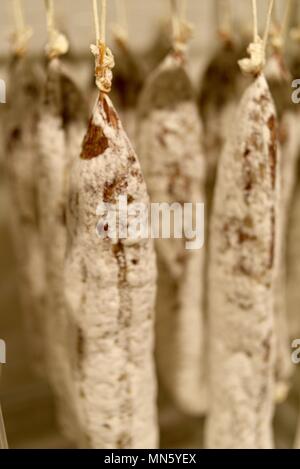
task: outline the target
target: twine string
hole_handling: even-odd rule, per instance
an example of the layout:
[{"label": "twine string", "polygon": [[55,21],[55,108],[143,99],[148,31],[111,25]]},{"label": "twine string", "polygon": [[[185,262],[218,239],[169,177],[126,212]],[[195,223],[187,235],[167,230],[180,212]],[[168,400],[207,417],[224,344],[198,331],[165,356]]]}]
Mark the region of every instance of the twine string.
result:
[{"label": "twine string", "polygon": [[298,1],[294,0],[291,7],[291,12],[292,26],[290,34],[291,39],[295,41],[300,41],[300,33],[299,16],[300,8],[299,10],[299,5]]},{"label": "twine string", "polygon": [[55,22],[54,0],[45,0],[45,4],[47,21],[48,41],[46,47],[46,53],[50,60],[51,59],[67,53],[69,49],[69,44],[67,38],[61,33],[56,29]]},{"label": "twine string", "polygon": [[292,13],[293,9],[293,0],[286,0],[286,6],[284,16],[281,35],[282,33],[283,43],[285,44],[287,39],[290,26]]},{"label": "twine string", "polygon": [[253,41],[254,43],[257,41],[258,37],[258,17],[257,6],[257,2],[256,0],[252,0],[252,4],[253,22]]},{"label": "twine string", "polygon": [[270,31],[271,22],[272,18],[272,13],[274,6],[274,0],[269,0],[268,7],[267,17],[264,35],[263,39],[263,43],[264,53],[266,50],[267,44]]},{"label": "twine string", "polygon": [[276,14],[274,15],[273,20],[273,29],[271,35],[271,42],[274,49],[281,51],[284,49],[287,39],[291,20],[293,1],[291,0],[286,0],[286,4],[283,17],[283,21],[281,27],[279,25],[278,19]]},{"label": "twine string", "polygon": [[100,40],[100,22],[99,17],[98,2],[97,0],[93,0],[93,12],[95,28],[96,42],[98,44]]},{"label": "twine string", "polygon": [[181,0],[180,4],[179,6],[178,0],[170,0],[171,12],[172,35],[173,41],[173,47],[175,51],[185,52],[187,45],[188,40],[191,38],[193,29],[190,23],[186,22],[187,0]]},{"label": "twine string", "polygon": [[255,75],[255,76],[262,72],[266,62],[266,49],[270,30],[270,26],[272,17],[272,13],[274,5],[274,0],[269,0],[268,5],[266,24],[264,32],[263,38],[260,37],[258,31],[258,19],[257,0],[252,0],[253,22],[253,42],[249,46],[247,51],[251,58],[246,58],[239,61],[239,65],[243,72]]},{"label": "twine string", "polygon": [[217,28],[221,37],[228,38],[231,36],[231,30],[232,16],[231,5],[230,0],[216,0],[217,22]]},{"label": "twine string", "polygon": [[113,27],[113,32],[116,40],[120,43],[124,45],[128,42],[129,34],[127,11],[126,7],[125,0],[115,0],[115,8],[117,20],[116,23]]},{"label": "twine string", "polygon": [[171,0],[171,15],[172,29],[173,41],[176,42],[178,38],[180,33],[179,22],[179,18],[178,5],[177,0]]},{"label": "twine string", "polygon": [[12,36],[12,47],[14,52],[17,56],[21,56],[25,54],[28,46],[28,42],[32,35],[32,29],[27,26],[26,25],[23,8],[22,0],[13,0],[13,13],[15,25],[15,30]]},{"label": "twine string", "polygon": [[97,0],[93,0],[93,10],[95,27],[96,37],[96,45],[92,44],[90,47],[91,51],[95,58],[95,77],[96,85],[100,92],[100,96],[102,99],[103,94],[107,94],[111,91],[113,75],[112,70],[115,65],[114,58],[112,52],[106,45],[106,27],[107,5],[106,0],[101,0],[101,18],[100,20]]}]

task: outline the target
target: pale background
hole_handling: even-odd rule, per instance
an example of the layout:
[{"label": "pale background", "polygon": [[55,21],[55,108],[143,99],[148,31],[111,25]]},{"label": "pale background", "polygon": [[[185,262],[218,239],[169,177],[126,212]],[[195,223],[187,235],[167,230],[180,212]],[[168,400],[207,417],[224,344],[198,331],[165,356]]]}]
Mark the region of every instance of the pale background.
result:
[{"label": "pale background", "polygon": [[[92,0],[55,0],[58,21],[69,35],[73,49],[81,52],[87,50],[90,42],[94,39],[94,25],[92,13]],[[170,0],[125,0],[127,8],[131,44],[140,49],[147,44],[153,34],[155,25],[160,19],[168,14]],[[216,23],[215,6],[215,0],[187,0],[189,19],[193,21],[195,28],[195,36],[191,47],[205,49],[211,45],[215,38],[214,27]],[[23,0],[27,21],[34,28],[34,37],[30,44],[33,50],[41,50],[46,39],[45,22],[44,0]],[[0,0],[0,53],[9,53],[8,37],[13,28],[13,22],[11,0]],[[248,24],[251,19],[251,0],[231,0],[231,4],[233,15],[236,21],[242,21]],[[108,0],[108,22],[115,21],[116,17],[115,10],[115,0]],[[264,12],[267,4],[267,0],[257,0],[262,9],[261,22],[265,19]],[[280,10],[284,0],[277,0]]]},{"label": "pale background", "polygon": [[[16,272],[8,225],[9,206],[0,166],[0,338],[6,339],[8,364],[4,368],[0,392],[10,445],[14,447],[62,447],[67,445],[59,434],[55,425],[52,400],[47,386],[35,377],[30,370],[26,343],[24,337],[20,309],[16,289]],[[92,13],[91,0],[56,0],[57,17],[60,25],[68,33],[73,52],[89,54],[89,45],[94,39],[94,26]],[[150,42],[159,21],[168,14],[169,0],[125,0],[127,5],[130,40],[134,48],[143,49]],[[200,63],[208,59],[210,51],[216,42],[215,0],[188,0],[188,17],[195,25],[195,34],[191,45],[192,55],[191,63],[198,67]],[[34,28],[34,35],[29,48],[34,52],[42,52],[46,39],[44,0],[23,0],[28,24]],[[12,15],[11,0],[0,0],[0,60],[0,79],[5,73],[5,59],[9,54],[9,43],[8,38],[14,27]],[[251,0],[231,0],[235,21],[251,28]],[[175,430],[182,442],[186,439],[187,445],[196,446],[189,437],[189,432],[193,433],[194,421],[186,421]],[[116,20],[114,0],[108,0],[109,8],[109,23]],[[264,10],[260,16],[264,22],[266,0],[257,1]],[[293,420],[293,412],[286,409],[286,418],[288,422]],[[180,431],[186,432],[182,437]],[[176,445],[175,439],[172,444]]]}]

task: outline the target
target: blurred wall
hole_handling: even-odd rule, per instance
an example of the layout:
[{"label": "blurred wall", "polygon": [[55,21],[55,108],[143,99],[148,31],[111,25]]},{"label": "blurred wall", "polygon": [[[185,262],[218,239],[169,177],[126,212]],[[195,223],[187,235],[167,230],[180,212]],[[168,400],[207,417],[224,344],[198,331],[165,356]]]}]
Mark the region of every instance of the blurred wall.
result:
[{"label": "blurred wall", "polygon": [[[83,51],[88,50],[89,45],[94,39],[94,26],[91,0],[55,0],[56,13],[60,26],[64,28],[70,36],[72,48],[76,51]],[[131,42],[138,48],[142,48],[150,39],[156,23],[169,12],[170,0],[123,0],[126,4]],[[195,26],[195,36],[193,42],[194,48],[211,46],[213,42],[216,22],[215,8],[216,0],[187,0],[188,16]],[[44,0],[23,0],[27,21],[34,28],[34,37],[31,42],[33,50],[41,50],[46,39],[45,28],[45,19]],[[9,53],[8,38],[13,29],[12,0],[0,0],[0,54]],[[230,0],[233,18],[239,22],[247,22],[248,26],[251,19],[251,0]],[[115,21],[116,17],[116,2],[121,0],[108,0],[108,22]],[[268,0],[258,0],[259,5],[264,11]],[[262,14],[260,19],[264,21],[266,15]],[[279,4],[283,4],[285,0],[279,0]]]},{"label": "blurred wall", "polygon": [[[5,339],[8,346],[7,353],[8,364],[3,367],[3,379],[0,385],[0,393],[9,440],[9,444],[13,447],[64,447],[68,445],[61,437],[55,424],[52,399],[47,385],[35,376],[31,370],[22,325],[22,318],[17,293],[16,271],[8,222],[9,214],[9,202],[1,165],[0,166],[0,337]],[[55,0],[57,16],[60,25],[69,35],[72,49],[76,52],[89,54],[89,44],[95,39],[91,0]],[[169,12],[169,0],[124,0],[127,6],[130,37],[132,45],[139,49],[145,47],[155,32],[155,26]],[[191,62],[195,75],[201,62],[207,60],[209,50],[214,46],[216,25],[215,0],[188,0],[188,16],[195,26],[195,34],[192,43],[193,58]],[[33,51],[42,52],[46,39],[44,0],[23,0],[28,24],[33,27],[34,33],[30,46]],[[14,29],[12,13],[12,0],[0,0],[0,58],[9,54],[9,35]],[[232,10],[235,21],[246,25],[251,28],[251,0],[231,0]],[[109,24],[116,19],[115,0],[108,0],[109,10]],[[0,78],[3,77],[5,64],[3,59],[0,63]],[[257,0],[260,6],[266,6],[267,0]],[[261,14],[261,19],[265,21],[265,14]]]}]

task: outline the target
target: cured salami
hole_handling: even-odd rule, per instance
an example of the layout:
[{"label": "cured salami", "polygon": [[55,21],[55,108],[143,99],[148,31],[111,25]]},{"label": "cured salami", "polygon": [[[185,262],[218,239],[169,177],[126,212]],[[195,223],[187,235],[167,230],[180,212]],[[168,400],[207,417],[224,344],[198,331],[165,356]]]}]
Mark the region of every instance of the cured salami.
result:
[{"label": "cured salami", "polygon": [[49,61],[47,75],[47,81],[44,96],[44,102],[40,115],[38,127],[38,155],[37,166],[38,196],[41,234],[46,263],[45,267],[47,286],[44,317],[47,345],[47,359],[49,376],[57,398],[58,416],[62,429],[71,440],[78,441],[78,422],[76,426],[76,410],[73,395],[73,384],[68,346],[69,329],[70,325],[65,312],[64,297],[64,264],[67,246],[66,207],[68,196],[69,182],[68,178],[72,163],[79,152],[86,126],[86,109],[84,99],[71,77],[62,65],[58,58],[54,58]]},{"label": "cured salami", "polygon": [[246,91],[238,108],[234,127],[225,146],[219,165],[211,225],[211,235],[209,281],[210,354],[209,369],[210,412],[208,419],[206,440],[208,448],[271,448],[273,444],[272,426],[274,383],[274,290],[277,265],[277,243],[279,200],[280,164],[277,151],[277,122],[274,104],[265,77],[261,73]]},{"label": "cured salami", "polygon": [[[149,79],[142,93],[139,106],[138,148],[152,202],[178,203],[182,205],[186,202],[195,203],[204,201],[205,167],[201,145],[202,135],[202,128],[198,117],[194,91],[184,66],[184,54],[172,51]],[[159,269],[156,328],[156,352],[158,371],[161,380],[168,393],[179,408],[184,412],[190,414],[202,414],[206,407],[204,376],[204,324],[202,298],[203,264],[203,253],[201,249],[189,251],[185,249],[185,239],[158,239],[156,243]]]},{"label": "cured salami", "polygon": [[44,327],[43,314],[46,288],[43,251],[40,238],[39,227],[40,219],[37,204],[37,182],[36,173],[37,151],[37,122],[41,104],[44,76],[41,67],[26,57],[15,56],[11,63],[9,75],[9,83],[17,84],[9,94],[7,116],[5,124],[5,145],[6,161],[11,200],[11,224],[19,275],[20,297],[32,355],[32,362],[36,370],[44,374],[45,360]]},{"label": "cured salami", "polygon": [[[95,226],[101,227],[101,219],[97,213],[98,204],[117,204],[119,196],[127,197],[129,207],[136,203],[148,206],[148,195],[137,157],[128,139],[115,109],[106,94],[102,93],[96,103],[84,140],[80,157],[76,161],[71,173],[71,182],[68,215],[69,243],[67,252],[65,275],[68,316],[73,326],[74,375],[76,382],[75,386],[82,427],[85,431],[86,445],[93,448],[155,448],[158,443],[156,408],[156,383],[153,359],[154,310],[156,275],[155,256],[152,242],[149,238],[137,239],[115,237],[97,238]],[[104,63],[110,63],[110,53],[106,52]],[[132,215],[133,222],[137,215]],[[104,231],[109,228],[104,224]]]}]

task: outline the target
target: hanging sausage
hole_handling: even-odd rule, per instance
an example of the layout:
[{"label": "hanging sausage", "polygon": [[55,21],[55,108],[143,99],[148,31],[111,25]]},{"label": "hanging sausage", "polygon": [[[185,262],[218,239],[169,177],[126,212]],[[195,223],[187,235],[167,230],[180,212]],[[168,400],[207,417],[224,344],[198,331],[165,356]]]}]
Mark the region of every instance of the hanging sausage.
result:
[{"label": "hanging sausage", "polygon": [[57,31],[54,26],[52,1],[46,1],[49,37],[47,48],[47,79],[44,91],[44,98],[38,124],[38,147],[37,172],[38,198],[42,244],[46,261],[45,265],[47,288],[45,297],[44,318],[46,337],[47,365],[50,380],[56,397],[57,417],[63,432],[75,445],[80,439],[80,432],[74,395],[74,382],[72,375],[71,356],[68,348],[70,321],[66,314],[64,300],[64,264],[67,246],[66,211],[66,205],[68,197],[70,166],[79,152],[87,121],[85,100],[70,74],[61,63],[60,56],[66,52],[68,47],[66,38]]},{"label": "hanging sausage", "polygon": [[[122,237],[118,230],[115,236],[109,236],[110,225],[101,219],[107,203],[115,210],[120,196],[127,199],[131,223],[139,222],[135,210],[136,204],[147,208],[149,202],[146,188],[137,157],[130,143],[115,109],[108,95],[111,85],[114,60],[110,50],[105,46],[105,1],[103,0],[101,37],[96,19],[97,43],[92,49],[96,62],[96,83],[100,91],[84,140],[81,153],[71,172],[71,185],[67,219],[70,239],[67,253],[65,274],[68,314],[73,324],[74,340],[73,345],[75,386],[82,427],[85,433],[85,445],[94,448],[155,448],[158,444],[158,435],[156,411],[156,384],[153,359],[153,339],[156,272],[154,251],[152,241],[147,238],[134,238],[129,235]],[[97,0],[94,3],[95,18],[97,18]]]},{"label": "hanging sausage", "polygon": [[16,18],[21,17],[21,21],[16,21],[17,28],[13,40],[13,54],[10,62],[8,82],[12,87],[8,91],[7,116],[4,122],[6,163],[10,193],[11,206],[10,217],[14,246],[16,255],[21,304],[24,315],[25,325],[30,343],[31,359],[33,367],[44,376],[45,358],[43,310],[46,289],[44,267],[44,259],[39,230],[39,214],[36,201],[37,191],[37,181],[35,172],[37,153],[37,119],[41,104],[44,76],[41,66],[27,56],[27,44],[32,32],[25,26],[21,5],[16,1],[14,5],[17,10],[15,14]]},{"label": "hanging sausage", "polygon": [[[139,107],[138,148],[152,203],[179,203],[182,207],[187,203],[204,202],[205,167],[201,143],[202,139],[202,128],[198,116],[194,90],[186,69],[186,43],[189,32],[187,24],[179,22],[175,9],[173,13],[174,33],[173,50],[150,76],[141,95]],[[157,239],[156,243],[159,270],[156,312],[156,356],[158,372],[162,385],[178,408],[186,414],[197,415],[203,414],[206,408],[204,358],[204,345],[203,290],[203,249],[187,250],[185,246],[186,239],[174,239]]]},{"label": "hanging sausage", "polygon": [[[240,61],[242,70],[253,75],[253,82],[246,90],[239,105],[231,132],[222,154],[218,171],[210,230],[211,235],[209,277],[209,385],[210,405],[206,433],[206,444],[208,448],[271,448],[273,444],[272,426],[274,385],[274,290],[278,258],[277,254],[280,169],[277,150],[277,122],[274,104],[263,71],[268,28],[273,1],[269,2],[268,22],[264,39],[260,39],[255,26],[254,41],[248,48],[251,58]],[[257,18],[256,5],[254,0],[254,17]]]}]

